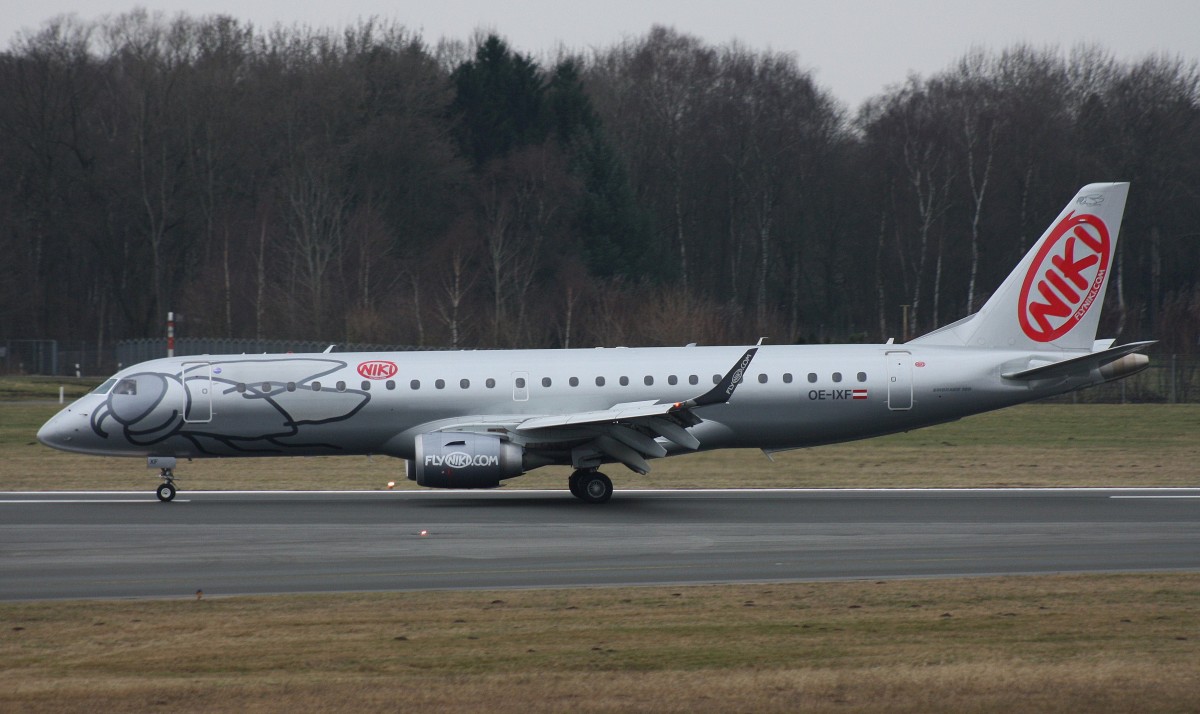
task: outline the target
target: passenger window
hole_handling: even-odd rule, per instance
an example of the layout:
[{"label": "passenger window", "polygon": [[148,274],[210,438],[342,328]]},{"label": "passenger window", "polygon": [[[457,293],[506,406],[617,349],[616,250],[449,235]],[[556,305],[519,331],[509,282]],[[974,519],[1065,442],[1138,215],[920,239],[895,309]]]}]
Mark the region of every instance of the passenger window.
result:
[{"label": "passenger window", "polygon": [[395,380],[388,380],[385,384],[385,388],[390,391],[395,389],[396,385]]},{"label": "passenger window", "polygon": [[410,382],[410,386],[412,390],[419,390],[421,385],[419,380],[415,380],[415,379]]},{"label": "passenger window", "polygon": [[628,386],[629,384],[629,380],[627,376],[621,376],[619,380],[621,386]]},{"label": "passenger window", "polygon": [[606,381],[603,376],[598,376],[594,379],[597,386],[601,387],[605,386]]},{"label": "passenger window", "polygon": [[572,387],[577,387],[579,384],[579,380],[578,378],[573,376],[569,380],[569,385]]},{"label": "passenger window", "polygon": [[444,379],[439,379],[435,380],[435,388],[440,389],[444,389],[445,385],[445,383]]},{"label": "passenger window", "polygon": [[809,383],[816,383],[817,381],[817,377],[816,373],[810,373],[807,375],[807,379]]},{"label": "passenger window", "polygon": [[135,380],[131,379],[123,379],[117,383],[113,391],[114,394],[119,395],[125,395],[136,396],[137,392],[137,384]]},{"label": "passenger window", "polygon": [[783,382],[786,384],[791,384],[793,380],[793,375],[790,373],[784,373],[783,378]]},{"label": "passenger window", "polygon": [[311,385],[312,391],[320,392],[322,388],[321,382],[317,381],[313,381]]},{"label": "passenger window", "polygon": [[713,374],[713,384],[715,385],[720,383],[722,375],[717,374]]},{"label": "passenger window", "polygon": [[271,384],[269,383],[264,382],[262,385],[262,392],[265,393],[270,393],[272,390]]},{"label": "passenger window", "polygon": [[245,384],[243,383],[238,383],[236,386],[236,391],[239,393],[245,393],[247,388]]},{"label": "passenger window", "polygon": [[551,386],[552,382],[551,378],[547,377],[543,377],[541,381],[542,386],[547,388]]},{"label": "passenger window", "polygon": [[832,375],[833,382],[838,383],[842,382],[842,374],[839,372],[834,372]]},{"label": "passenger window", "polygon": [[343,381],[338,381],[336,384],[337,391],[342,392],[346,391],[346,383]]},{"label": "passenger window", "polygon": [[668,384],[673,386],[678,383],[678,379],[676,375],[668,375]]},{"label": "passenger window", "polygon": [[768,381],[768,376],[764,373],[760,373],[758,376],[758,382],[765,385]]},{"label": "passenger window", "polygon": [[488,378],[485,382],[485,386],[490,389],[494,388],[496,385],[496,381],[492,378]]},{"label": "passenger window", "polygon": [[292,392],[296,391],[296,383],[294,382],[288,382],[286,386],[286,388],[288,392]]},{"label": "passenger window", "polygon": [[361,389],[364,391],[369,391],[371,387],[371,383],[369,381],[365,380],[361,382]]},{"label": "passenger window", "polygon": [[469,379],[460,379],[460,388],[465,390],[470,387],[470,383]]},{"label": "passenger window", "polygon": [[648,375],[644,377],[644,384],[647,386],[652,386],[654,383],[654,377]]},{"label": "passenger window", "polygon": [[689,384],[694,385],[692,386],[698,385],[699,380],[698,376],[693,374],[689,376]]},{"label": "passenger window", "polygon": [[857,375],[857,381],[861,383],[861,382],[865,382],[867,380],[867,376],[865,372],[858,372]]}]

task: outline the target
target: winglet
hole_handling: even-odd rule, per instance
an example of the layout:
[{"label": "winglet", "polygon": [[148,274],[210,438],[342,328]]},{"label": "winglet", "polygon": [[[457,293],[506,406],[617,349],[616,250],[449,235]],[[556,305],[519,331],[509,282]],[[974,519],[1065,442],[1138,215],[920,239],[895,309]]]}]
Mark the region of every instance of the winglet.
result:
[{"label": "winglet", "polygon": [[743,381],[744,375],[759,347],[755,346],[747,351],[734,365],[719,383],[711,390],[703,395],[675,405],[677,409],[684,409],[728,402],[739,384]]}]

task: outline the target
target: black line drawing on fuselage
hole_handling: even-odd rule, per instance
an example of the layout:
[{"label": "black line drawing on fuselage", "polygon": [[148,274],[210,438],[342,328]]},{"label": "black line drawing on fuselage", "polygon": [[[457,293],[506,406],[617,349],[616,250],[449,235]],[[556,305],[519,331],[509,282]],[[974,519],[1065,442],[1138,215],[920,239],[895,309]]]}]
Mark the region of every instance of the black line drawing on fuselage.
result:
[{"label": "black line drawing on fuselage", "polygon": [[[140,372],[125,376],[110,391],[104,404],[91,415],[91,428],[96,435],[106,439],[115,431],[132,445],[151,446],[185,439],[197,453],[207,455],[247,455],[284,454],[290,450],[313,449],[340,450],[337,444],[304,440],[305,427],[349,420],[371,400],[370,392],[341,385],[341,390],[322,385],[319,380],[348,366],[347,361],[331,359],[287,358],[272,360],[206,360],[199,356],[176,373]],[[237,417],[224,417],[220,406],[232,399],[240,400],[237,409],[223,410]],[[210,401],[207,410],[197,410],[198,393]],[[184,418],[198,411],[207,416],[204,420]]]}]

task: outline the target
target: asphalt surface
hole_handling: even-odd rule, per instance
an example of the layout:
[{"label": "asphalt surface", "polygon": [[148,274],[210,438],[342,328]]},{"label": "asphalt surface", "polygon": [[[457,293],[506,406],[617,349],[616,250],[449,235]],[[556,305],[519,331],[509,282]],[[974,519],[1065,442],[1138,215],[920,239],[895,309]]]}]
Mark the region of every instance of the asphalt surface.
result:
[{"label": "asphalt surface", "polygon": [[200,588],[208,596],[265,593],[482,588],[513,588],[898,578],[1103,571],[1200,570],[1200,489],[1069,489],[1065,490],[879,490],[618,491],[611,502],[598,506],[581,503],[563,491],[423,492],[181,492],[174,503],[159,503],[151,493],[0,493],[0,599],[35,599],[192,596]]}]

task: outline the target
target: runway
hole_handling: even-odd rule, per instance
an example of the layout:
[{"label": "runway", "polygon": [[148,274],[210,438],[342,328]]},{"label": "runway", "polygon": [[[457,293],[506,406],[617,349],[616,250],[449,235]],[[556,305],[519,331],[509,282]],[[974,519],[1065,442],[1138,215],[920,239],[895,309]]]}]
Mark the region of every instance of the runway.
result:
[{"label": "runway", "polygon": [[277,593],[478,588],[520,588],[897,578],[1105,571],[1200,570],[1200,489],[1054,489],[1046,490],[834,490],[618,491],[609,504],[586,505],[563,491],[407,492],[181,492],[175,503],[159,503],[151,493],[0,493],[0,599],[179,597]]}]

